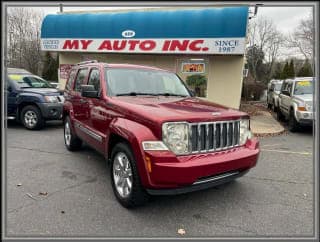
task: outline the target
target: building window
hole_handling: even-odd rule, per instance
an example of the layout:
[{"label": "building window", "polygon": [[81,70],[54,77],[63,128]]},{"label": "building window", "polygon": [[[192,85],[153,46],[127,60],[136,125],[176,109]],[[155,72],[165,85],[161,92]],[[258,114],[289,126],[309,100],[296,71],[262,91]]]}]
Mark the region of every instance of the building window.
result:
[{"label": "building window", "polygon": [[184,73],[204,73],[205,71],[205,63],[201,63],[187,62],[183,62],[182,64],[182,68],[181,72]]}]

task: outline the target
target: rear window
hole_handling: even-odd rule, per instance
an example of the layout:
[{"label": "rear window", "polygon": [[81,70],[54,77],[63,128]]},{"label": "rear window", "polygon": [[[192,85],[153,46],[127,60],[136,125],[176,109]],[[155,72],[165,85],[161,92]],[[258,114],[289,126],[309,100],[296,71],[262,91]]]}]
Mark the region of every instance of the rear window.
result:
[{"label": "rear window", "polygon": [[37,76],[33,75],[14,74],[9,74],[8,76],[10,80],[14,82],[21,88],[53,88],[53,87],[50,83],[43,79]]},{"label": "rear window", "polygon": [[277,83],[276,85],[275,83],[274,90],[275,91],[280,91],[281,89],[282,84],[281,83]]}]

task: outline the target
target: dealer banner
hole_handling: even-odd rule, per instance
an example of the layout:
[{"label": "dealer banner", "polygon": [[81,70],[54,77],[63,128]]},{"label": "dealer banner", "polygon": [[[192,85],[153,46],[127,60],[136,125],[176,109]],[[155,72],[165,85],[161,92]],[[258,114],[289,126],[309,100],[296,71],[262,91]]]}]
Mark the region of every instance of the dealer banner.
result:
[{"label": "dealer banner", "polygon": [[244,48],[245,38],[208,38],[206,39],[42,39],[41,44],[42,50],[49,51],[63,51],[86,52],[113,52],[136,53],[170,53],[174,54],[179,53],[197,54],[201,53],[214,54],[244,54]]}]

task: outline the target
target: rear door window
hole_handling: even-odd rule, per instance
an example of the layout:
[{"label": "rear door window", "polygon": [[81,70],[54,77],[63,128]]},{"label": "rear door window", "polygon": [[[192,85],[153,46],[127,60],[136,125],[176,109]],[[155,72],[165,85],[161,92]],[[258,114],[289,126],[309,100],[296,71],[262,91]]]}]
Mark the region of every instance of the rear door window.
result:
[{"label": "rear door window", "polygon": [[288,91],[288,87],[289,83],[284,83],[282,87],[281,93],[282,92],[283,94],[283,91]]},{"label": "rear door window", "polygon": [[289,93],[289,95],[291,95],[293,83],[289,83],[287,89]]},{"label": "rear door window", "polygon": [[71,71],[69,75],[69,77],[67,81],[65,89],[67,90],[71,90],[74,79],[76,72],[76,70],[74,69],[72,70]]},{"label": "rear door window", "polygon": [[80,69],[78,72],[75,82],[74,91],[79,92],[81,92],[81,85],[83,85],[86,79],[88,72],[88,68],[83,68],[85,69]]}]

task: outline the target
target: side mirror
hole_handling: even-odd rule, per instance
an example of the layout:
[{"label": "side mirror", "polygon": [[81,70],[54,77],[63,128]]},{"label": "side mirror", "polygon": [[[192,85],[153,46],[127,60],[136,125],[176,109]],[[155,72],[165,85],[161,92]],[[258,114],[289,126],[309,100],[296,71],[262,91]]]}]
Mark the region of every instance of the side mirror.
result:
[{"label": "side mirror", "polygon": [[189,94],[190,92],[191,97],[195,97],[195,91],[192,90],[188,88]]},{"label": "side mirror", "polygon": [[94,86],[92,85],[81,85],[81,95],[84,97],[95,98],[99,98],[99,92],[95,90]]},{"label": "side mirror", "polygon": [[290,94],[288,90],[284,90],[283,89],[282,94],[289,96]]}]

